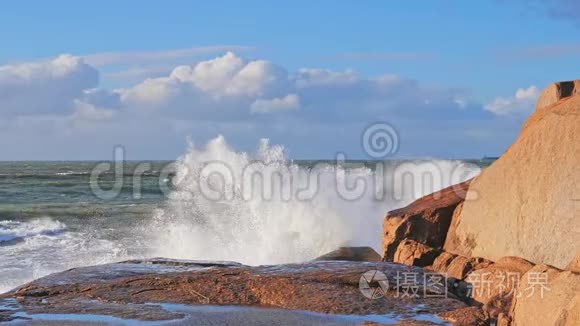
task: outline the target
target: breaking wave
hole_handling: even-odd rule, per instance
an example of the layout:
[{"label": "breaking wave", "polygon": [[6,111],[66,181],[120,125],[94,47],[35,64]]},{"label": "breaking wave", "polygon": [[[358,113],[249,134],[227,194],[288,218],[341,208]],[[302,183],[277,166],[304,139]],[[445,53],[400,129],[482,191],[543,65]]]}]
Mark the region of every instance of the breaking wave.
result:
[{"label": "breaking wave", "polygon": [[329,163],[306,167],[286,159],[283,146],[271,146],[266,140],[262,141],[257,152],[253,154],[237,152],[230,148],[221,135],[201,148],[191,145],[188,152],[176,162],[176,174],[173,180],[175,189],[162,209],[156,212],[153,223],[153,255],[174,258],[228,260],[254,265],[284,263],[306,261],[342,246],[371,246],[380,253],[381,225],[382,219],[387,211],[407,204],[419,197],[477,175],[480,167],[460,161],[433,160],[429,161],[379,162],[375,164]]}]

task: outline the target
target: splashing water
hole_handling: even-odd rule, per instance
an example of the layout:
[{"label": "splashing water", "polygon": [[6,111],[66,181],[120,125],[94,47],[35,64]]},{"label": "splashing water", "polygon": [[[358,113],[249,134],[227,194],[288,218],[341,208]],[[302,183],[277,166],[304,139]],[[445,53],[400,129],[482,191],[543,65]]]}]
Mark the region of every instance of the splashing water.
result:
[{"label": "splashing water", "polygon": [[[153,222],[154,234],[153,255],[175,258],[194,259],[230,260],[252,265],[306,261],[333,250],[340,246],[371,246],[380,253],[381,229],[382,219],[387,211],[407,204],[416,198],[477,175],[479,167],[459,161],[432,161],[408,162],[403,165],[386,164],[382,171],[364,166],[349,166],[345,164],[318,164],[312,167],[295,164],[284,157],[284,149],[280,146],[270,146],[266,140],[262,141],[259,149],[255,155],[236,152],[229,147],[222,136],[209,142],[205,148],[190,147],[189,152],[176,162],[175,190],[171,193],[165,207],[157,212]],[[436,175],[427,186],[421,183],[425,174]]]},{"label": "splashing water", "polygon": [[99,239],[99,234],[89,234],[69,231],[66,224],[49,218],[40,218],[27,221],[14,221],[6,220],[0,221],[0,273],[0,293],[10,290],[17,286],[34,279],[75,267],[106,263],[125,258],[126,250],[119,245],[107,240]]}]

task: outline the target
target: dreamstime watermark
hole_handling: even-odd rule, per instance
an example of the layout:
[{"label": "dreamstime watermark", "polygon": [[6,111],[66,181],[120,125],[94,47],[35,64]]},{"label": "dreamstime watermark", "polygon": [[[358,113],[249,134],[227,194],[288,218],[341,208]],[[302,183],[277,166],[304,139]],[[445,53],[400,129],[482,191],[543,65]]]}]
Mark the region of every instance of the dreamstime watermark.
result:
[{"label": "dreamstime watermark", "polygon": [[[361,134],[361,148],[373,160],[355,163],[348,160],[346,153],[337,153],[333,161],[318,162],[313,165],[304,166],[283,160],[263,160],[249,161],[240,167],[239,162],[219,159],[191,163],[182,162],[178,164],[170,163],[154,171],[151,162],[136,163],[129,172],[125,163],[125,149],[119,146],[114,149],[112,162],[103,162],[96,165],[90,174],[90,186],[93,193],[100,199],[109,200],[116,198],[124,191],[129,191],[133,199],[142,199],[144,178],[158,177],[156,184],[160,192],[167,196],[174,189],[196,192],[191,196],[200,196],[209,201],[255,200],[308,201],[313,200],[323,187],[325,192],[331,187],[340,199],[351,201],[370,198],[378,201],[389,200],[396,202],[404,201],[432,193],[435,199],[443,193],[435,192],[449,185],[458,185],[451,188],[458,196],[466,197],[464,187],[457,184],[479,172],[479,166],[470,163],[420,160],[397,161],[389,160],[400,149],[400,138],[395,128],[385,121],[368,126]],[[474,193],[467,199],[475,199]]]},{"label": "dreamstime watermark", "polygon": [[399,135],[395,128],[388,123],[384,122],[379,122],[369,126],[363,131],[361,144],[365,153],[374,159],[385,159],[394,155],[399,151]]}]

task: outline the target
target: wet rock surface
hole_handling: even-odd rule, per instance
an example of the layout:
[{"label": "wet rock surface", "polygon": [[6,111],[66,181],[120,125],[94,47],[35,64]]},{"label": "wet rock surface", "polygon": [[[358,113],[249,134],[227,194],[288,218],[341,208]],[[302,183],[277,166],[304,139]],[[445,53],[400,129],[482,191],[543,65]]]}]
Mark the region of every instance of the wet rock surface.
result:
[{"label": "wet rock surface", "polygon": [[[152,259],[78,268],[41,278],[0,296],[0,318],[6,320],[15,319],[33,323],[42,317],[51,318],[76,316],[71,322],[100,322],[106,324],[129,320],[145,322],[168,321],[185,324],[192,318],[210,318],[201,324],[228,324],[232,316],[239,316],[241,323],[258,324],[279,316],[278,324],[359,324],[366,322],[389,324],[445,324],[440,314],[467,307],[465,303],[448,295],[445,284],[425,281],[431,274],[420,268],[385,262],[320,261],[298,264],[252,267],[226,262],[200,262]],[[376,300],[365,297],[360,289],[362,283],[372,290],[386,289]],[[367,272],[374,270],[383,273],[385,277],[383,284],[376,284],[376,280],[360,278]]]}]

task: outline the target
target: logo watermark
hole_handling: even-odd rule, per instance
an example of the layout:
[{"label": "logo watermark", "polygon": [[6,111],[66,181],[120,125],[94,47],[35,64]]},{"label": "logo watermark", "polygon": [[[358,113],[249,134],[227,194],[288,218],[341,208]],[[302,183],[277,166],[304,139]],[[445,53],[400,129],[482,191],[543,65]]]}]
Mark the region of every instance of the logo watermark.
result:
[{"label": "logo watermark", "polygon": [[[489,272],[469,274],[463,282],[459,282],[443,273],[424,271],[397,271],[390,283],[385,273],[378,270],[370,270],[361,275],[359,282],[359,289],[362,295],[369,299],[379,299],[387,295],[387,292],[391,289],[395,298],[422,298],[447,297],[449,292],[456,291],[459,283],[463,283],[466,290],[461,296],[472,298],[490,297],[496,295],[511,295],[516,298],[537,296],[544,298],[545,293],[549,291],[549,274],[545,272],[528,272],[523,275],[518,272],[503,272],[495,273]],[[454,283],[451,290],[448,287],[450,283]]]},{"label": "logo watermark", "polygon": [[366,272],[360,277],[359,282],[359,290],[366,298],[371,299],[379,299],[385,296],[389,289],[389,285],[388,280],[385,274],[379,271],[375,270],[371,270]]}]

